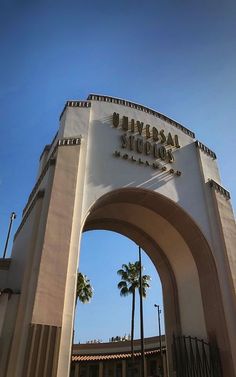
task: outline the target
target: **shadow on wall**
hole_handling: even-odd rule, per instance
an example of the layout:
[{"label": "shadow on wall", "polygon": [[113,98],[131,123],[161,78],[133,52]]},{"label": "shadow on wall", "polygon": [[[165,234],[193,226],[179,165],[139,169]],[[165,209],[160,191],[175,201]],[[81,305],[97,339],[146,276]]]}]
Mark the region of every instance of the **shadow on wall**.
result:
[{"label": "shadow on wall", "polygon": [[[131,159],[132,151],[121,148],[121,135],[125,132],[121,129],[112,127],[112,117],[108,116],[98,120],[93,120],[90,132],[88,150],[88,159],[87,183],[93,191],[93,195],[96,199],[107,192],[118,188],[133,187],[145,188],[151,190],[156,191],[168,197],[185,209],[199,224],[204,224],[202,228],[208,227],[204,196],[204,191],[197,151],[194,141],[192,143],[178,149],[173,147],[173,153],[175,161],[172,163],[165,163],[161,159],[155,160],[144,154],[133,153],[135,159],[141,158],[144,163],[141,164]],[[155,161],[168,170],[164,171],[160,169],[154,169],[151,164]],[[181,172],[180,176],[170,173],[170,169]],[[116,151],[120,152],[121,157],[115,157],[114,152]],[[121,156],[126,154],[130,157],[126,159]],[[149,162],[150,166],[145,163],[145,160]]]},{"label": "shadow on wall", "polygon": [[[88,183],[91,183],[95,186],[111,187],[113,189],[123,187],[143,187],[155,190],[157,188],[163,185],[170,180],[174,180],[175,178],[179,178],[168,172],[169,169],[177,170],[177,166],[175,162],[171,164],[165,162],[160,159],[156,160],[144,154],[133,153],[130,150],[121,148],[120,136],[124,133],[121,128],[117,129],[112,126],[112,117],[104,117],[103,121],[94,120],[91,125],[90,137],[89,146],[91,154],[89,162],[90,170]],[[151,167],[154,162],[158,163],[160,166],[158,169]],[[114,152],[116,151],[120,151],[121,155],[120,157],[115,157]],[[166,171],[162,171],[161,167],[165,167]],[[137,161],[131,160],[132,155]],[[122,157],[127,154],[129,158]],[[174,152],[178,152],[177,147]],[[141,158],[141,163],[137,160]],[[138,134],[134,134],[134,136],[138,136]],[[104,138],[105,140],[105,148],[104,145]]]}]

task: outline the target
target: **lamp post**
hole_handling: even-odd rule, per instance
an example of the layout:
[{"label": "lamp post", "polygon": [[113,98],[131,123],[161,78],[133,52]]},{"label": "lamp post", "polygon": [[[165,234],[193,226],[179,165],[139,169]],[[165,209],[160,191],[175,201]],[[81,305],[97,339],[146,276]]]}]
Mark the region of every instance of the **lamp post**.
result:
[{"label": "lamp post", "polygon": [[3,254],[3,258],[4,260],[6,255],[7,249],[7,248],[9,240],[11,230],[13,221],[16,217],[16,216],[15,212],[12,212],[10,217],[10,221],[9,225],[8,232],[7,236],[4,250]]},{"label": "lamp post", "polygon": [[160,350],[161,362],[161,373],[163,376],[163,367],[162,352],[162,347],[161,332],[160,317],[161,312],[160,307],[159,305],[155,304],[154,303],[154,307],[156,307],[157,308],[158,320],[159,337],[159,346]]}]

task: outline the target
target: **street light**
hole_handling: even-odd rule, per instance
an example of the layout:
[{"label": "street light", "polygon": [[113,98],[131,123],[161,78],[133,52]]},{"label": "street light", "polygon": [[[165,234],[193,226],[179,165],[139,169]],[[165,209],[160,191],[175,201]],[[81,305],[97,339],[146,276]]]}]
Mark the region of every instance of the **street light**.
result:
[{"label": "street light", "polygon": [[161,362],[161,374],[162,372],[163,367],[162,352],[162,347],[161,332],[160,317],[161,312],[160,307],[159,305],[155,304],[154,303],[154,307],[156,307],[157,308],[158,320],[159,337],[159,346],[160,350]]},{"label": "street light", "polygon": [[8,232],[7,236],[4,250],[3,254],[3,258],[4,260],[6,255],[7,249],[7,248],[9,240],[11,229],[13,221],[16,217],[16,213],[14,212],[12,212],[10,217],[10,221],[9,225]]}]

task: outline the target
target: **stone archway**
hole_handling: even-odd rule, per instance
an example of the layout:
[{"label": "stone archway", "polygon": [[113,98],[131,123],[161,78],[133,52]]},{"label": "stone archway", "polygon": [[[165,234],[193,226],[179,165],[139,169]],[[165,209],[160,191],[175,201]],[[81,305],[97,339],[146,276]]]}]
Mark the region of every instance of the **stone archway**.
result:
[{"label": "stone archway", "polygon": [[[211,250],[204,236],[194,221],[176,204],[162,195],[143,189],[126,188],[110,192],[102,197],[93,205],[85,222],[84,230],[104,229],[118,232],[128,237],[140,245],[147,253],[156,267],[162,281],[165,312],[167,343],[169,347],[169,361],[171,357],[172,334],[186,334],[215,342],[219,345],[221,353],[227,360],[230,356],[227,349],[228,338],[227,329],[223,312],[223,306],[220,296],[220,289],[216,269]],[[170,371],[172,366],[170,361]]]},{"label": "stone archway", "polygon": [[171,332],[188,334],[216,341],[220,349],[224,377],[236,377],[236,361],[234,357],[236,350],[236,266],[235,249],[236,233],[235,222],[230,202],[230,194],[221,185],[214,152],[195,139],[194,133],[175,121],[147,107],[128,101],[107,96],[90,95],[87,101],[68,101],[60,118],[59,130],[51,144],[46,146],[40,158],[38,178],[24,209],[21,223],[15,235],[11,259],[0,273],[0,289],[8,288],[21,293],[17,299],[13,294],[8,303],[0,303],[1,328],[0,341],[3,345],[3,351],[0,355],[0,377],[68,377],[69,371],[77,270],[80,240],[83,231],[91,229],[110,229],[124,234],[142,246],[152,259],[162,280],[168,341],[170,345]]}]

